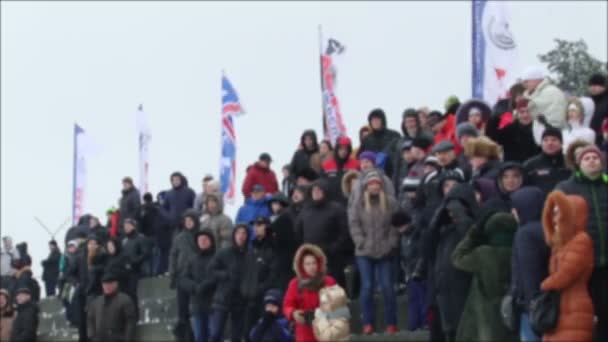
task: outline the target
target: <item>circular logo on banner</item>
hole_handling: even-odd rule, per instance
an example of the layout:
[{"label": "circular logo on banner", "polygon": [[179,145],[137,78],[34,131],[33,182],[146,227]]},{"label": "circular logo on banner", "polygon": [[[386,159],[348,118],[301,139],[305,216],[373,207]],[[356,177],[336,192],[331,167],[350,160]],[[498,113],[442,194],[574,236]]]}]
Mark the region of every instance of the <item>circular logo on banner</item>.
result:
[{"label": "circular logo on banner", "polygon": [[492,16],[489,21],[487,27],[487,31],[490,41],[497,47],[504,50],[510,50],[516,47],[512,32],[510,31],[508,22],[501,20],[497,20],[495,16]]}]

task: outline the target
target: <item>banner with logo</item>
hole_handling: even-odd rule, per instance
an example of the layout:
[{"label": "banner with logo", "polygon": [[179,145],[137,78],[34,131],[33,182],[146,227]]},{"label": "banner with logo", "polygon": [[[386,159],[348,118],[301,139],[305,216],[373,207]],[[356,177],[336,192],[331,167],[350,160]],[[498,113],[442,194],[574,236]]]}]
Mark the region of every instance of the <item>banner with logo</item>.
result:
[{"label": "banner with logo", "polygon": [[331,38],[324,40],[321,29],[319,27],[319,31],[321,46],[320,58],[321,70],[321,82],[323,106],[323,125],[325,138],[334,144],[339,136],[343,135],[347,136],[346,128],[343,121],[338,99],[335,92],[336,86],[336,68],[334,63],[336,56],[341,55],[344,51],[345,47],[335,39]]},{"label": "banner with logo", "polygon": [[499,100],[508,96],[508,90],[516,81],[516,77],[519,72],[517,43],[510,28],[510,17],[506,2],[500,1],[474,0],[472,6],[473,51],[472,56],[472,93],[474,98],[481,99],[493,105]]}]

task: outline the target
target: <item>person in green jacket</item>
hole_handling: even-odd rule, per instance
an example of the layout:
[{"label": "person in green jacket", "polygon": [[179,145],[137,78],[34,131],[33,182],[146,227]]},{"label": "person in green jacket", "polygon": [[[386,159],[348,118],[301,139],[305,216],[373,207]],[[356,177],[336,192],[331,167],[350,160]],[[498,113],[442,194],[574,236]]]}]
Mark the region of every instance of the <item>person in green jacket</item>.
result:
[{"label": "person in green jacket", "polygon": [[458,327],[456,341],[511,341],[518,340],[517,335],[507,329],[502,320],[500,312],[501,300],[506,293],[510,282],[511,258],[511,252],[514,235],[518,225],[514,217],[510,214],[502,212],[492,215],[486,222],[472,227],[464,238],[458,245],[452,255],[452,260],[455,267],[472,274],[472,283]]}]

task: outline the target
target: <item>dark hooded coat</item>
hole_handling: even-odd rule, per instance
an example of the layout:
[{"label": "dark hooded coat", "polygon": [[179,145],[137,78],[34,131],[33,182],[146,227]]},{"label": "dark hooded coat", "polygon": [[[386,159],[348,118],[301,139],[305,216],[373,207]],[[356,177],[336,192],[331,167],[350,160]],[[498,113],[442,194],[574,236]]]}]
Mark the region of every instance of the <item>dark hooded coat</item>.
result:
[{"label": "dark hooded coat", "polygon": [[319,201],[315,201],[311,200],[304,208],[296,220],[296,234],[303,243],[315,244],[321,248],[328,258],[330,274],[335,275],[341,272],[352,254],[353,249],[352,242],[349,235],[346,209],[338,203],[327,200],[328,188],[327,181],[321,180],[316,183],[323,190],[325,197]]},{"label": "dark hooded coat", "polygon": [[457,184],[448,194],[438,210],[429,230],[425,231],[423,248],[426,259],[431,261],[432,275],[429,281],[430,291],[433,301],[437,303],[439,309],[442,329],[449,332],[455,332],[458,326],[470,285],[472,275],[454,267],[452,260],[452,253],[474,222],[474,218],[477,211],[477,204],[474,192],[471,186],[467,184]]},{"label": "dark hooded coat", "polygon": [[202,250],[197,246],[196,254],[188,261],[185,272],[178,278],[178,288],[185,292],[190,294],[190,313],[193,314],[210,311],[211,303],[216,286],[216,280],[214,274],[211,269],[211,263],[214,257],[216,251],[215,238],[214,234],[209,230],[203,230],[196,233],[195,240],[201,235],[205,235],[211,240],[211,245],[207,250]]},{"label": "dark hooded coat", "polygon": [[393,170],[393,162],[394,154],[397,149],[397,144],[401,137],[398,132],[387,128],[387,122],[386,115],[383,110],[377,109],[372,111],[368,117],[368,122],[371,127],[371,121],[372,117],[379,117],[382,122],[382,127],[378,130],[372,130],[370,134],[364,138],[358,151],[358,153],[366,151],[370,151],[378,153],[383,153],[386,157],[383,169],[389,178],[392,176]]},{"label": "dark hooded coat", "polygon": [[190,230],[183,228],[181,232],[176,235],[173,241],[169,256],[169,274],[171,283],[175,286],[178,279],[186,272],[188,263],[192,257],[196,255],[197,247],[196,248],[195,236],[199,229],[199,221],[198,216],[195,210],[192,209],[183,214],[182,225],[186,217],[190,217],[194,220],[195,226]]},{"label": "dark hooded coat", "polygon": [[213,296],[212,304],[212,308],[229,311],[234,308],[243,307],[245,303],[245,300],[241,293],[241,286],[244,280],[243,276],[245,272],[248,243],[239,247],[236,243],[235,236],[238,231],[244,229],[247,234],[247,242],[249,239],[249,230],[243,226],[237,226],[233,231],[233,242],[231,246],[219,250],[211,262],[210,268],[217,283],[222,285],[217,287]]},{"label": "dark hooded coat", "polygon": [[511,288],[518,303],[526,310],[530,302],[540,291],[540,283],[548,276],[548,263],[551,252],[545,242],[543,228],[540,221],[544,203],[544,195],[540,189],[533,187],[525,187],[512,194],[511,198],[519,220],[519,228],[515,235],[511,264]]},{"label": "dark hooded coat", "polygon": [[188,187],[188,182],[185,176],[179,172],[176,172],[171,175],[171,179],[176,176],[182,179],[179,187],[173,187],[171,190],[167,191],[163,207],[166,212],[170,224],[174,227],[178,226],[181,218],[185,211],[193,207],[194,201],[196,194],[192,189]]},{"label": "dark hooded coat", "polygon": [[524,164],[524,168],[526,173],[526,180],[528,185],[539,187],[544,192],[545,196],[555,188],[558,183],[567,179],[571,176],[572,172],[566,166],[564,156],[560,151],[555,155],[551,156],[541,152],[540,154],[527,160]]},{"label": "dark hooded coat", "polygon": [[[315,154],[319,154],[319,147],[316,132],[313,130],[307,130],[302,133],[300,140],[301,149],[297,150],[294,154],[291,161],[290,166],[290,176],[295,177],[299,174],[304,170],[308,168],[312,167],[311,160]],[[313,141],[313,147],[310,151],[305,147],[304,141],[307,136],[311,137]]]}]

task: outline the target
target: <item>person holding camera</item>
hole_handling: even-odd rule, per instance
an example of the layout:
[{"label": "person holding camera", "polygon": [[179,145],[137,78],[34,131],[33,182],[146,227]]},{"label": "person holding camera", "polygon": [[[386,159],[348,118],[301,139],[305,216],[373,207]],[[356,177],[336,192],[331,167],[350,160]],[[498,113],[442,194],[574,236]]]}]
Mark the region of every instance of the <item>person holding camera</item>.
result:
[{"label": "person holding camera", "polygon": [[326,257],[322,250],[318,246],[310,244],[304,244],[297,250],[293,264],[296,277],[290,281],[285,296],[283,306],[283,312],[286,318],[295,323],[295,342],[305,341],[308,342],[313,341],[317,341],[313,332],[312,325],[315,309],[320,306],[319,291],[325,287],[335,285],[336,281],[330,276],[326,275],[327,271],[327,262]]}]

